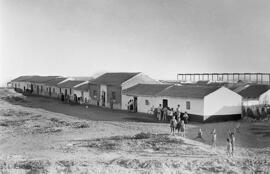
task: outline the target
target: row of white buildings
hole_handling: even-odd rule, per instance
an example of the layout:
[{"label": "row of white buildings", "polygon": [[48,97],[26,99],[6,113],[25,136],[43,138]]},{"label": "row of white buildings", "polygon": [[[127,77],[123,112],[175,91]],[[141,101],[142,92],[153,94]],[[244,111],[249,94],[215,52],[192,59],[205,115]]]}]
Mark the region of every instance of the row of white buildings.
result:
[{"label": "row of white buildings", "polygon": [[131,100],[136,112],[147,113],[153,108],[157,108],[160,104],[164,107],[177,108],[178,104],[183,112],[188,112],[190,116],[191,121],[201,121],[235,120],[241,118],[241,111],[242,105],[261,104],[270,104],[270,88],[266,85],[243,84],[239,85],[211,84],[206,83],[202,84],[175,84],[163,83],[148,76],[143,73],[106,73],[94,79],[91,78],[82,80],[57,76],[22,76],[15,79],[10,82],[13,88],[17,91],[29,94],[38,95],[61,99],[63,101],[67,99],[73,102],[77,102],[83,104],[88,104],[117,109],[127,110]]}]

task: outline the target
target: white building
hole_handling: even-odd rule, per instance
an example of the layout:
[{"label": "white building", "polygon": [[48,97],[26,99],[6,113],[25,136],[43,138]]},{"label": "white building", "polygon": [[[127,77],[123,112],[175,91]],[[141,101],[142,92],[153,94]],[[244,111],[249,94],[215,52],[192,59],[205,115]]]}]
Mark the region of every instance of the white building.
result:
[{"label": "white building", "polygon": [[29,84],[30,86],[30,82],[26,81],[29,79],[33,77],[31,76],[21,76],[19,77],[14,79],[10,81],[11,87],[13,87],[16,91],[20,92],[24,92],[28,89],[30,89]]},{"label": "white building", "polygon": [[190,121],[197,121],[228,120],[232,120],[241,118],[241,105],[242,97],[238,94],[224,87],[190,86],[178,86],[174,85],[170,86],[166,85],[146,85],[140,84],[128,89],[123,91],[122,99],[123,103],[122,105],[122,109],[127,109],[127,102],[132,99],[138,103],[136,103],[138,112],[147,113],[153,105],[156,109],[161,103],[161,105],[176,109],[178,105],[180,105],[182,112],[187,112],[190,116]]},{"label": "white building", "polygon": [[66,81],[71,80],[68,78],[63,77],[60,77],[44,82],[44,88],[45,90],[44,95],[51,97],[56,98],[60,97],[60,89],[57,85]]},{"label": "white building", "polygon": [[243,106],[252,106],[262,104],[270,104],[270,90],[269,92],[270,86],[268,85],[262,85],[254,84],[250,84],[240,91],[237,93],[240,94],[243,98]]},{"label": "white building", "polygon": [[62,102],[65,98],[69,98],[72,102],[73,101],[77,102],[77,96],[74,92],[74,88],[77,86],[87,83],[87,81],[79,80],[70,80],[57,84],[57,86],[59,89],[60,94]]},{"label": "white building", "polygon": [[89,104],[90,99],[89,90],[89,82],[85,82],[87,83],[80,84],[75,87],[74,88],[74,93],[77,97],[79,100],[80,104]]},{"label": "white building", "polygon": [[122,90],[129,88],[135,85],[140,83],[145,84],[145,83],[156,84],[160,84],[161,82],[151,78],[148,76],[142,73],[133,73],[123,72],[121,73],[106,73],[98,77],[94,80],[90,82],[90,102],[91,104],[116,109],[121,109],[122,100],[121,99],[122,94]]}]

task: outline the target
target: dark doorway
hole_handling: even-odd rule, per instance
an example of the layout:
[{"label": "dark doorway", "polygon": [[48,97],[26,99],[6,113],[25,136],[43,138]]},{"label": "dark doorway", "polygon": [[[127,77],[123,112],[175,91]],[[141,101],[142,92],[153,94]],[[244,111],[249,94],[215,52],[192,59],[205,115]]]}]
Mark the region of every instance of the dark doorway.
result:
[{"label": "dark doorway", "polygon": [[39,94],[39,86],[37,84],[37,94]]},{"label": "dark doorway", "polygon": [[105,91],[102,91],[101,99],[102,101],[102,106],[106,107],[105,106],[105,105],[106,99],[105,101],[106,97],[105,99],[106,94]]},{"label": "dark doorway", "polygon": [[25,86],[24,88],[24,93],[25,91]]},{"label": "dark doorway", "polygon": [[137,112],[137,97],[134,97],[134,110],[132,111]]},{"label": "dark doorway", "polygon": [[49,87],[49,96],[51,96],[51,87]]},{"label": "dark doorway", "polygon": [[74,95],[74,102],[77,103],[78,101],[77,95],[75,93]]},{"label": "dark doorway", "polygon": [[163,107],[168,107],[168,100],[167,99],[163,99]]},{"label": "dark doorway", "polygon": [[31,92],[33,92],[33,84],[31,84]]},{"label": "dark doorway", "polygon": [[64,94],[66,98],[67,94],[67,89],[65,89],[65,94]]}]

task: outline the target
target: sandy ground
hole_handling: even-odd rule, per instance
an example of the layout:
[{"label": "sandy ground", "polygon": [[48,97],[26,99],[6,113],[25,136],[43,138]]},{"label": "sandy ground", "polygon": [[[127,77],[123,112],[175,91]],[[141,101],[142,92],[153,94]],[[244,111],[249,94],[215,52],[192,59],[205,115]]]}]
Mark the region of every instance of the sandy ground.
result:
[{"label": "sandy ground", "polygon": [[[270,173],[270,123],[251,123],[241,122],[240,132],[236,136],[236,153],[234,157],[228,157],[225,153],[227,130],[236,126],[237,122],[231,122],[204,124],[189,124],[186,137],[174,136],[169,135],[169,125],[165,123],[159,123],[151,117],[141,114],[128,113],[121,111],[115,111],[94,107],[86,109],[81,106],[63,104],[59,101],[40,97],[26,97],[6,89],[0,89],[0,173],[124,173],[241,173]],[[213,149],[209,146],[210,138],[209,132],[216,127],[218,137],[217,148]],[[191,140],[196,136],[198,128],[203,128],[205,142]]]}]

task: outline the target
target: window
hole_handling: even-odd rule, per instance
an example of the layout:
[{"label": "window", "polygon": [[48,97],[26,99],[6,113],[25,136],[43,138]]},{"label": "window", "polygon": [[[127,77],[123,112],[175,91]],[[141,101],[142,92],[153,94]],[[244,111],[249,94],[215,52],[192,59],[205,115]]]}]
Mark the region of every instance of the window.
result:
[{"label": "window", "polygon": [[190,101],[187,101],[186,104],[186,109],[189,110],[190,110]]},{"label": "window", "polygon": [[112,94],[112,99],[115,100],[116,100],[116,92],[113,91]]},{"label": "window", "polygon": [[145,105],[150,105],[150,104],[149,100],[145,100]]}]

